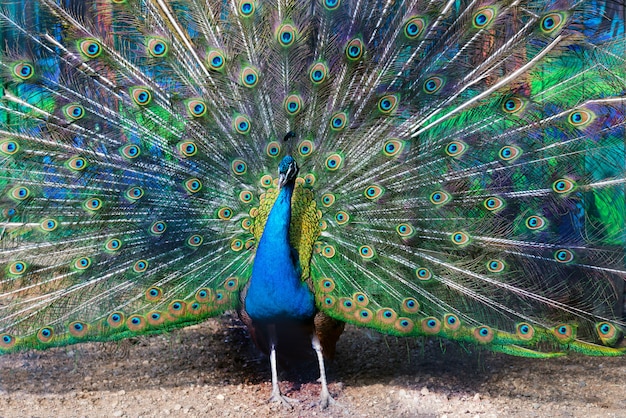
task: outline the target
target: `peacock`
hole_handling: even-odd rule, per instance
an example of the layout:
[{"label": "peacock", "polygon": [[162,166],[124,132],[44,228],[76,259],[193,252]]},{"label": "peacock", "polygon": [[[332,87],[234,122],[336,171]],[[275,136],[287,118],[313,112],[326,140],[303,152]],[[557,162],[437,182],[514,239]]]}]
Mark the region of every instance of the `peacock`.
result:
[{"label": "peacock", "polygon": [[172,0],[7,0],[0,5],[0,228],[0,353],[163,333],[236,310],[259,348],[270,357],[273,401],[289,404],[278,386],[277,364],[292,364],[308,354],[319,361],[322,407],[333,402],[326,384],[324,360],[332,357],[346,322],[396,336],[442,338],[516,356],[547,358],[574,352],[596,356],[626,355],[626,70],[625,5],[615,0]]}]

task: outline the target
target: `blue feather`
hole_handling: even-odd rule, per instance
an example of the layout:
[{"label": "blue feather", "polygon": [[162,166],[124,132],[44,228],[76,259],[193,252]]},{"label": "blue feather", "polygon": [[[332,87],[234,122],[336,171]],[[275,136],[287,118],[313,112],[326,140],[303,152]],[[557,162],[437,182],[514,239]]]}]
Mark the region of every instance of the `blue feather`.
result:
[{"label": "blue feather", "polygon": [[[313,295],[301,278],[297,258],[293,256],[295,251],[291,246],[289,240],[289,228],[291,220],[291,200],[294,188],[294,180],[287,182],[282,188],[270,213],[261,239],[256,254],[248,291],[245,302],[247,314],[254,320],[265,321],[293,319],[298,320],[305,320],[312,319],[315,313],[315,305]],[[292,157],[285,157],[281,166],[281,174],[284,169],[285,161],[293,161]]]}]

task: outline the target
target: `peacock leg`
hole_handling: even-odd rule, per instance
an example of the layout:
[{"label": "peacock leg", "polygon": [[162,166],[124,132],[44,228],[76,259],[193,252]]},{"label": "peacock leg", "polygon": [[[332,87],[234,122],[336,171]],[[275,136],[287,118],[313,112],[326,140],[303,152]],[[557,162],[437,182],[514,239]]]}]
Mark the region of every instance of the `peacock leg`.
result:
[{"label": "peacock leg", "polygon": [[320,381],[322,386],[320,396],[320,400],[319,404],[321,408],[326,408],[331,404],[335,403],[328,390],[326,375],[323,356],[321,344],[319,339],[315,333],[312,338],[312,346],[316,353],[318,360],[320,372]]},{"label": "peacock leg", "polygon": [[281,393],[278,383],[277,366],[275,340],[275,329],[270,325],[270,335],[271,341],[270,348],[270,359],[272,379],[272,393],[268,401],[269,402],[279,402],[288,407],[292,408],[291,403],[296,402],[296,401],[285,396]]}]

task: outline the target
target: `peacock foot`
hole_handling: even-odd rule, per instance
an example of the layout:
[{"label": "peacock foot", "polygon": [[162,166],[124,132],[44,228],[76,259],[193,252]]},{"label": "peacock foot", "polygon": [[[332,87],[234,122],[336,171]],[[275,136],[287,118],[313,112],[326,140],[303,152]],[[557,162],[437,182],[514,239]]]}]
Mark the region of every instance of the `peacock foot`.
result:
[{"label": "peacock foot", "polygon": [[293,404],[298,402],[298,400],[289,398],[283,395],[278,391],[273,391],[272,396],[268,399],[268,403],[281,403],[282,406],[290,408],[293,408]]},{"label": "peacock foot", "polygon": [[318,403],[320,409],[325,409],[329,407],[331,405],[335,405],[338,403],[332,397],[329,393],[328,391],[323,391],[320,396],[320,399]]}]

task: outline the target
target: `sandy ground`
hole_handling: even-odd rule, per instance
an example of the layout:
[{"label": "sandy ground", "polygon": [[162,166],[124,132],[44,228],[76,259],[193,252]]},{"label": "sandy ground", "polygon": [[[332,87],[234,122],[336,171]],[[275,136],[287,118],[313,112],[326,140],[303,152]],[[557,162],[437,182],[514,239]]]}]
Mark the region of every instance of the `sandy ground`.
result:
[{"label": "sandy ground", "polygon": [[349,327],[339,343],[336,360],[328,367],[330,390],[338,404],[321,411],[316,403],[319,392],[317,365],[313,362],[304,364],[296,370],[280,372],[281,388],[286,395],[299,401],[292,410],[265,402],[271,392],[269,363],[254,347],[240,322],[234,316],[226,316],[164,336],[149,337],[118,343],[94,343],[0,357],[0,417],[154,417],[158,416],[187,417],[501,417],[626,417],[626,358],[589,358],[574,356],[548,360],[532,360],[491,353],[436,340],[400,339]]}]

